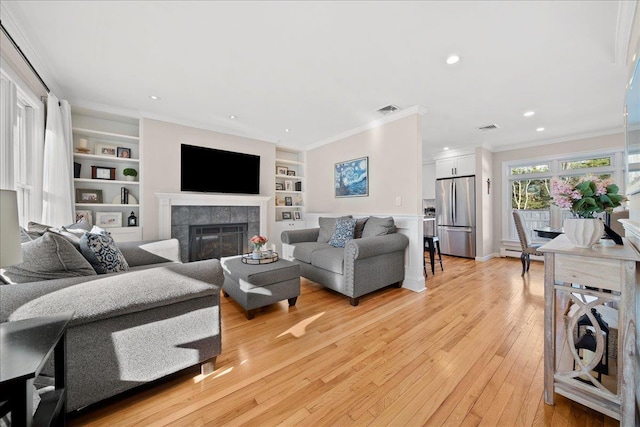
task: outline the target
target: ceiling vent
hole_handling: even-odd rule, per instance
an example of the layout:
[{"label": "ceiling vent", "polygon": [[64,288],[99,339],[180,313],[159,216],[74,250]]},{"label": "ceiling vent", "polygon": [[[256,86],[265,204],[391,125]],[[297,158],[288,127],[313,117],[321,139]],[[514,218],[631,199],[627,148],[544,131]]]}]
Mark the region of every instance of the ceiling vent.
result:
[{"label": "ceiling vent", "polygon": [[399,110],[399,107],[398,107],[394,105],[390,104],[388,105],[383,107],[377,110],[380,113],[384,115],[389,114],[395,112]]},{"label": "ceiling vent", "polygon": [[476,128],[481,131],[485,131],[497,129],[500,127],[496,124],[492,124]]}]

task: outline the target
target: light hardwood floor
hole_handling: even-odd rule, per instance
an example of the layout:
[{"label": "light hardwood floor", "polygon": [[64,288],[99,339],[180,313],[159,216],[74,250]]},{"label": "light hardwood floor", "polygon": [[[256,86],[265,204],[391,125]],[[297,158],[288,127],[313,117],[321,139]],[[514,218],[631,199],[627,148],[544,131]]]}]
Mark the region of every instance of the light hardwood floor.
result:
[{"label": "light hardwood floor", "polygon": [[123,426],[346,426],[350,425],[395,426],[447,425],[526,426],[540,425],[563,426],[619,425],[618,421],[557,395],[555,407],[543,403],[543,263],[532,261],[530,272],[522,278],[520,259],[498,258],[483,263],[460,258],[443,257],[445,272],[437,271],[426,280],[428,290],[421,293],[391,287],[361,298],[360,306],[352,307],[346,298],[303,278],[302,292],[295,307],[289,308],[285,301],[260,311],[253,320],[246,320],[243,310],[229,298],[222,298],[222,354],[218,357],[216,372],[203,379],[197,369],[190,369],[164,382],[84,410],[72,416],[68,425]]}]

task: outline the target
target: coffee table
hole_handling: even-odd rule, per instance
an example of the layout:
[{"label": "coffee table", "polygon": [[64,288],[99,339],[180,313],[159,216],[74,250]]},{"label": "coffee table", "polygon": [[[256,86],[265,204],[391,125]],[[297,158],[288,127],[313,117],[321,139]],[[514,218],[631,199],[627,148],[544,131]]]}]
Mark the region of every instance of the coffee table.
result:
[{"label": "coffee table", "polygon": [[290,307],[295,305],[300,294],[300,268],[297,263],[282,259],[268,264],[249,264],[243,263],[240,256],[221,258],[225,279],[222,290],[225,297],[230,296],[245,309],[247,320],[253,319],[258,309],[278,302],[287,299]]}]

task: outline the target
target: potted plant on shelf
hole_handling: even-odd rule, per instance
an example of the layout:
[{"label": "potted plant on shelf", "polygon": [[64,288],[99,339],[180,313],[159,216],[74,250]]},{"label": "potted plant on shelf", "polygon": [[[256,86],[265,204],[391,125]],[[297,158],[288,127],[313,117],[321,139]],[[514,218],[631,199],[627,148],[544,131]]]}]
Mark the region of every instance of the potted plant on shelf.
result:
[{"label": "potted plant on shelf", "polygon": [[129,168],[125,168],[123,171],[123,175],[125,176],[125,180],[130,181],[135,181],[136,178],[138,174],[136,170],[137,169]]},{"label": "potted plant on shelf", "polygon": [[619,188],[610,177],[605,179],[592,176],[584,176],[573,182],[569,179],[551,179],[553,203],[561,208],[570,210],[575,217],[565,219],[563,223],[564,232],[573,245],[580,248],[589,248],[602,237],[604,230],[603,222],[593,216],[598,213],[610,212],[616,207],[620,206],[622,202],[627,201],[626,197],[618,194]]}]

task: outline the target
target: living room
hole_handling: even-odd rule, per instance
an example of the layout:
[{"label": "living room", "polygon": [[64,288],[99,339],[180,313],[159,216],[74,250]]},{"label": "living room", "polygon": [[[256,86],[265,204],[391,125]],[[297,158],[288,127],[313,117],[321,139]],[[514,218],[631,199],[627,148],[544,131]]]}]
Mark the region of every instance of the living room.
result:
[{"label": "living room", "polygon": [[[607,12],[608,28],[627,35],[628,42],[624,55],[616,51],[616,59],[607,64],[615,69],[606,79],[615,74],[622,77],[614,82],[597,82],[606,96],[601,91],[585,97],[571,99],[545,111],[542,102],[526,88],[522,88],[522,98],[531,100],[530,104],[513,106],[496,120],[501,126],[494,135],[474,128],[493,122],[499,107],[487,102],[499,88],[499,82],[491,81],[491,86],[477,92],[476,97],[484,100],[488,114],[473,113],[462,117],[448,115],[440,104],[447,104],[440,93],[431,95],[432,88],[422,90],[430,95],[420,99],[403,96],[394,99],[393,82],[378,95],[370,95],[364,83],[357,85],[358,77],[345,70],[346,75],[332,74],[328,81],[313,80],[313,87],[304,86],[304,69],[323,66],[322,62],[349,63],[359,60],[348,57],[343,50],[330,51],[327,45],[320,44],[319,53],[303,52],[289,44],[294,30],[303,31],[301,23],[286,28],[280,18],[270,24],[284,28],[270,43],[280,43],[288,48],[271,57],[259,52],[264,42],[258,42],[259,36],[253,35],[247,43],[247,33],[233,33],[241,47],[239,54],[208,32],[191,36],[215,40],[211,48],[230,53],[237,63],[223,62],[221,76],[227,79],[209,77],[214,75],[210,64],[200,67],[186,63],[178,53],[163,50],[162,43],[155,43],[142,33],[134,43],[117,32],[138,25],[135,20],[136,12],[159,19],[167,12],[177,12],[181,7],[169,2],[134,6],[129,12],[124,4],[113,9],[105,3],[92,10],[88,5],[77,4],[64,9],[80,26],[73,28],[68,22],[63,25],[69,28],[69,32],[59,40],[52,36],[50,42],[60,47],[67,44],[72,56],[87,56],[88,45],[73,47],[68,37],[86,38],[85,43],[99,46],[100,54],[110,54],[128,44],[139,45],[141,62],[151,63],[160,72],[169,70],[178,72],[160,83],[139,77],[152,72],[133,71],[110,61],[103,62],[96,57],[84,62],[62,59],[62,68],[54,58],[58,53],[47,49],[46,30],[58,28],[46,18],[56,7],[39,3],[15,2],[2,5],[2,23],[31,62],[36,71],[59,98],[70,101],[72,112],[95,111],[106,117],[121,117],[136,122],[138,142],[133,152],[139,175],[134,184],[125,184],[139,200],[139,207],[134,209],[141,241],[170,237],[162,233],[162,195],[181,195],[180,144],[186,144],[260,156],[260,182],[259,197],[268,198],[264,222],[260,229],[281,252],[279,233],[286,224],[291,223],[300,228],[316,226],[319,216],[364,215],[393,216],[400,225],[399,232],[408,236],[411,243],[406,255],[405,276],[401,297],[383,291],[365,299],[358,309],[371,310],[371,319],[363,312],[348,312],[352,307],[337,295],[328,293],[311,281],[302,280],[302,293],[296,308],[288,308],[283,304],[268,308],[248,324],[240,308],[231,301],[221,298],[223,348],[217,364],[219,368],[211,376],[171,378],[159,392],[150,388],[83,412],[73,421],[79,424],[168,424],[189,425],[199,423],[229,425],[247,422],[264,425],[287,424],[328,424],[369,423],[373,425],[391,425],[403,420],[405,424],[453,424],[466,418],[466,422],[479,419],[490,424],[493,410],[499,407],[498,417],[504,414],[503,420],[493,419],[495,425],[505,425],[510,416],[505,408],[511,400],[517,401],[527,422],[579,414],[580,420],[592,418],[615,424],[615,420],[575,404],[566,399],[556,404],[555,410],[548,409],[536,393],[541,393],[540,363],[531,367],[523,357],[526,351],[532,351],[540,359],[542,351],[541,301],[544,264],[534,262],[527,277],[521,280],[519,273],[519,260],[502,257],[506,248],[518,249],[519,244],[510,215],[510,178],[505,171],[516,165],[563,159],[573,160],[609,155],[613,164],[606,170],[621,184],[625,179],[625,137],[622,114],[625,91],[624,84],[631,72],[632,62],[627,52],[633,52],[638,41],[637,2],[622,1],[611,7],[595,2]],[[444,270],[432,274],[423,268],[424,258],[421,230],[416,230],[423,218],[423,168],[440,160],[467,154],[475,155],[475,173],[477,185],[477,231],[475,260],[445,257]],[[486,347],[473,337],[463,337],[464,330],[480,333],[480,328],[495,329],[496,325],[487,313],[494,313],[511,327],[507,337],[492,337],[488,341],[503,347],[481,364],[482,355],[469,358],[479,371],[460,376],[455,388],[453,407],[447,407],[445,390],[452,391],[446,387],[437,389],[448,380],[442,375],[449,369],[461,369],[462,357],[449,351],[470,351],[470,343]],[[275,169],[284,153],[293,153],[303,159],[303,204],[300,221],[283,221],[282,212],[290,210],[276,205],[281,192],[274,187]],[[425,346],[418,346],[423,352],[419,358],[413,358],[400,368],[418,370],[424,375],[434,375],[439,379],[432,383],[411,382],[408,374],[398,380],[398,384],[388,389],[382,389],[369,384],[386,384],[388,377],[398,373],[385,364],[386,353],[380,341],[367,350],[366,337],[378,335],[386,342],[407,346],[405,351],[395,348],[388,356],[400,358],[402,353],[410,351],[412,340],[427,341],[439,336],[438,352],[430,353]],[[337,163],[366,156],[370,173],[367,197],[336,197],[333,184],[334,167]],[[513,377],[493,388],[492,375],[506,368],[494,358],[506,358],[515,366],[532,372],[525,391],[507,390]],[[305,10],[299,2],[291,2],[288,16],[319,14],[325,20],[314,23],[314,29],[323,34],[315,25],[337,19],[336,26],[343,27],[348,11],[339,20],[335,10],[324,10],[321,3],[314,3],[312,9]],[[381,80],[391,80],[392,71],[413,68],[410,60],[395,53],[404,49],[398,39],[394,39],[393,48],[385,51],[388,62],[397,64],[384,72]],[[464,68],[452,68],[441,60],[440,68],[453,72],[443,80],[460,110],[466,109],[463,105],[464,96],[451,85],[457,79],[466,80]],[[510,289],[503,298],[512,297],[513,306],[528,314],[515,314],[509,310],[498,312],[496,306],[509,300],[496,296],[486,299],[474,306],[472,300],[480,301],[489,292],[503,292],[497,281],[519,290]],[[294,74],[283,65],[266,68],[260,64],[281,62],[287,54],[298,55],[301,66]],[[254,25],[261,13],[266,13],[268,6],[248,2],[239,6],[240,10],[255,8],[247,17],[246,25]],[[237,67],[254,69],[254,81],[241,89],[234,76]],[[342,102],[341,89],[331,88],[331,82],[338,84],[342,78],[355,87],[350,91],[357,101]],[[280,85],[266,91],[270,96],[259,96],[271,77],[276,78],[278,73],[284,74],[292,86]],[[591,124],[585,125],[585,119],[573,116],[591,116],[590,108],[582,108],[588,103],[599,104],[597,114],[606,109],[606,119],[591,120]],[[397,73],[402,79],[420,80],[421,75],[429,74],[421,62],[407,74]],[[127,100],[109,88],[101,92],[99,82],[110,85],[115,82],[125,91],[137,93]],[[555,74],[543,77],[556,92],[559,84],[571,86],[573,77],[560,79]],[[216,18],[212,21],[226,30],[229,24],[223,25],[225,13],[233,11],[207,9],[208,15]],[[489,375],[484,388],[476,391],[483,396],[479,401],[472,399],[474,382],[485,375]],[[406,328],[417,333],[419,325],[430,333],[425,336],[402,334],[400,339],[392,339],[393,333]],[[377,64],[367,48],[360,59],[374,75]],[[224,98],[227,104],[202,104],[202,100],[195,101],[195,93],[206,93],[205,98]],[[386,103],[396,103],[403,108],[384,116],[375,110]],[[346,397],[342,404],[330,397],[333,381],[342,383],[334,391]],[[316,352],[336,351],[327,365],[321,364]],[[309,97],[309,103],[293,103],[293,94],[299,90]],[[554,25],[566,18],[565,3],[553,16]],[[529,109],[536,109],[535,120],[528,123],[521,113]],[[592,9],[585,12],[585,22],[576,19],[578,29],[595,16]],[[461,54],[460,66],[478,59],[466,52]],[[317,93],[324,93],[324,102],[318,110],[313,109]],[[260,347],[260,329],[270,337],[268,346]],[[369,25],[357,39],[366,45],[359,37],[376,38],[383,36],[371,34]],[[111,40],[101,35],[97,42],[87,35],[100,30],[109,35]],[[390,322],[389,313],[399,313],[407,320]],[[201,55],[208,55],[206,50],[188,47],[190,42],[183,40],[184,50],[195,49]],[[89,83],[77,78],[79,74],[91,74],[96,79]],[[417,397],[426,392],[436,395],[431,403]],[[509,13],[515,13],[514,22],[528,12],[509,8]],[[574,119],[573,124],[560,130],[558,124],[550,121],[567,122]],[[528,405],[521,402],[533,392],[535,403]],[[313,112],[303,117],[293,110],[305,110],[307,106]],[[78,148],[82,135],[73,135],[73,147]],[[169,86],[179,86],[184,98],[177,100],[176,91]],[[251,54],[244,49],[245,43],[257,44]],[[516,121],[527,123],[530,129],[525,132],[522,124],[514,131]],[[42,91],[42,85],[37,81],[26,86]],[[351,345],[348,338],[355,334],[364,335]],[[309,393],[309,401],[293,392],[299,387],[300,393]],[[277,394],[286,392],[289,401],[277,400]],[[377,362],[386,367],[377,374],[373,367]],[[332,413],[324,401],[341,408]],[[537,11],[530,22],[543,22]],[[352,394],[348,381],[353,381],[353,388],[364,391]],[[286,382],[283,372],[288,370],[293,382]],[[3,47],[3,65],[11,67],[11,63],[5,56]],[[444,46],[449,51],[460,51],[460,46]],[[123,208],[121,221],[126,219],[130,209]],[[455,360],[448,369],[445,365],[449,355]],[[519,343],[515,348],[506,344],[511,338]],[[491,393],[508,396],[503,403]],[[497,12],[497,5],[486,4],[490,12]],[[392,409],[386,408],[385,393],[390,393],[389,404]],[[465,411],[462,402],[466,399],[473,400]],[[432,325],[424,309],[434,313]],[[409,5],[405,4],[400,7],[405,18]],[[529,74],[520,73],[519,79],[533,79]],[[243,171],[228,171],[230,179]],[[222,412],[216,406],[219,398],[225,408]],[[89,139],[90,148],[94,148],[98,139]],[[625,15],[633,11],[626,21],[616,14]],[[615,24],[616,17],[629,25]],[[360,402],[369,402],[361,409],[356,409]],[[37,214],[28,220],[41,222]],[[284,359],[292,354],[292,361],[285,364]],[[500,30],[495,32],[494,37],[504,37]],[[590,61],[582,61],[581,67],[587,68]],[[177,409],[170,412],[162,408],[173,406]],[[410,388],[409,394],[400,391],[402,387]],[[473,290],[471,284],[481,285],[481,289]],[[527,324],[526,335],[518,335]],[[304,339],[304,350],[296,346]],[[266,360],[257,360],[256,355],[264,355]],[[614,34],[609,32],[607,41],[613,40]],[[418,360],[429,365],[421,369]],[[157,100],[150,99],[149,94],[162,98]],[[446,335],[445,330],[454,335],[458,340]],[[506,370],[502,379],[513,374]],[[202,388],[205,394],[198,394],[196,388]],[[198,403],[188,404],[188,399],[194,399]],[[572,108],[579,109],[580,113],[571,113]],[[461,131],[454,129],[459,127],[472,129]],[[413,44],[405,49],[415,51]],[[86,165],[81,173],[89,173]],[[399,401],[395,393],[404,395]],[[599,58],[597,67],[604,67]],[[280,116],[277,120],[267,119],[274,116]],[[607,54],[615,50],[608,46]],[[522,350],[523,354],[508,352]],[[185,17],[180,11],[178,20]],[[598,50],[598,58],[605,55]],[[448,288],[454,283],[458,289]],[[528,289],[519,294],[524,285]],[[255,397],[257,389],[262,397]],[[590,76],[595,85],[596,76]],[[384,12],[381,8],[374,16]],[[536,131],[544,125],[546,130]],[[222,164],[211,168],[224,168]],[[347,403],[354,406],[346,410]],[[356,5],[348,3],[359,12]],[[365,350],[353,350],[358,346]],[[584,35],[591,32],[583,29]],[[132,164],[127,160],[122,165]],[[156,402],[153,397],[161,396]],[[468,108],[480,110],[477,106]]]}]

